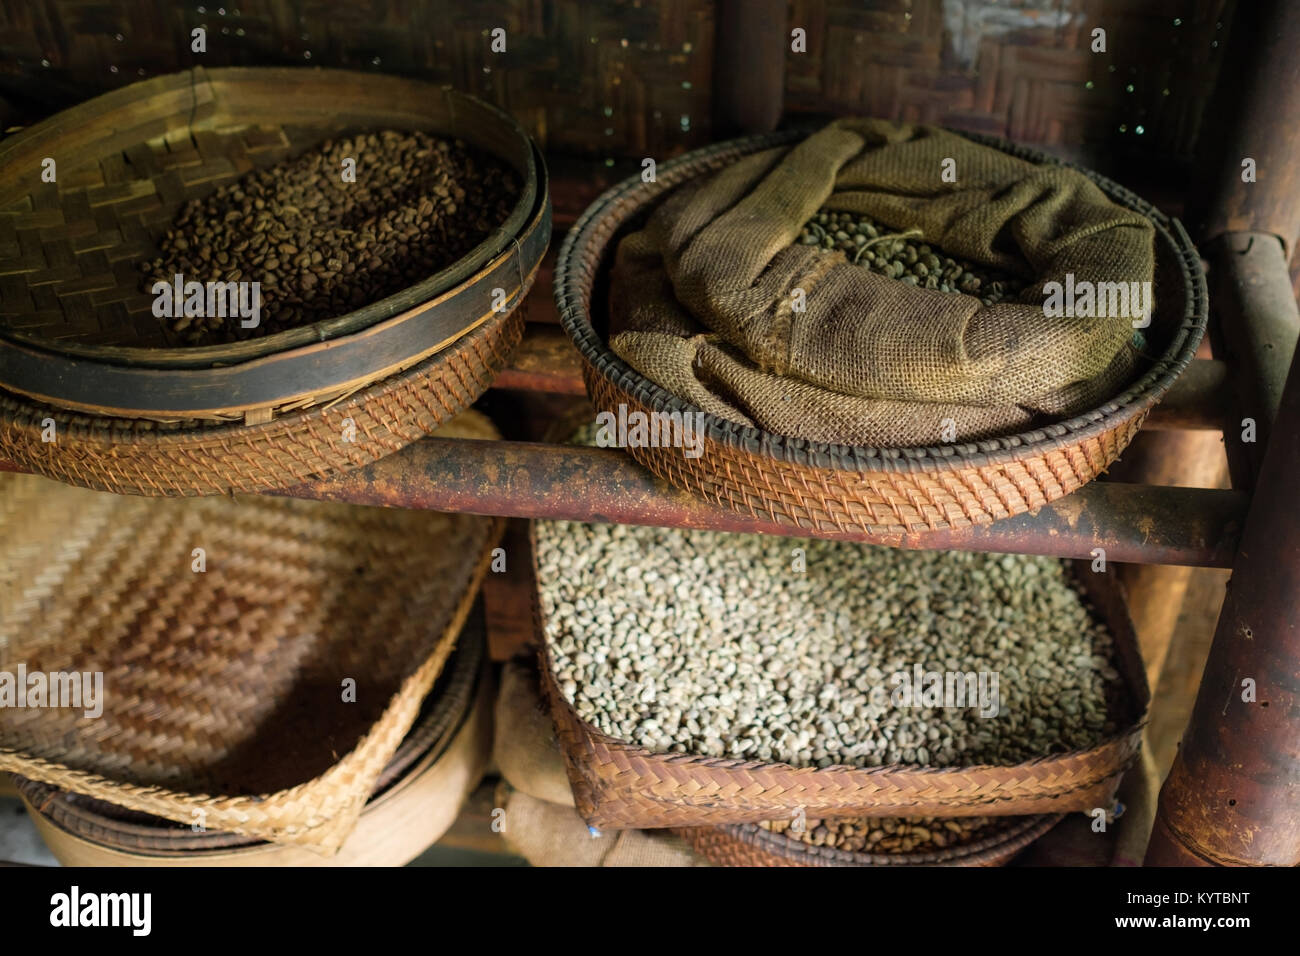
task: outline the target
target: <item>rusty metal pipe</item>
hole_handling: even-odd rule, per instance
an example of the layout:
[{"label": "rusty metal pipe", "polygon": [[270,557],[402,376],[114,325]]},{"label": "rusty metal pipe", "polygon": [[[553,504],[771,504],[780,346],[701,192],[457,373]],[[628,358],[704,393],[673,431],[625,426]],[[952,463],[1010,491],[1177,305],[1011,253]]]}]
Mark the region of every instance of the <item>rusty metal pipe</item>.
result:
[{"label": "rusty metal pipe", "polygon": [[[1232,367],[1233,404],[1224,436],[1235,487],[1255,489],[1232,578],[1189,725],[1162,793],[1145,863],[1152,866],[1300,864],[1300,634],[1294,603],[1300,588],[1300,518],[1292,501],[1300,467],[1300,367],[1293,361],[1300,317],[1286,272],[1300,229],[1300,175],[1293,161],[1296,125],[1300,122],[1300,64],[1293,55],[1300,42],[1300,6],[1278,0],[1238,5],[1229,51],[1212,116],[1226,117],[1228,129],[1203,134],[1209,150],[1202,160],[1203,188],[1194,191],[1192,218],[1202,220],[1202,247],[1210,263],[1211,298],[1219,321],[1210,324],[1215,353]],[[1256,443],[1241,442],[1242,418],[1256,420]],[[1243,181],[1242,161],[1253,160],[1256,182]],[[1201,215],[1194,210],[1198,196],[1210,198]],[[1254,681],[1254,699],[1247,700],[1246,681]]]},{"label": "rusty metal pipe", "polygon": [[[1277,439],[1269,444],[1249,511],[1232,577],[1189,726],[1161,795],[1156,825],[1146,856],[1147,865],[1300,865],[1300,615],[1295,604],[1300,593],[1300,512],[1294,500],[1300,461],[1300,363],[1292,364],[1276,422]],[[1248,679],[1254,686],[1254,701],[1245,700]]]},{"label": "rusty metal pipe", "polygon": [[[667,485],[619,450],[518,442],[486,442],[428,438],[362,469],[328,480],[299,486],[274,494],[383,506],[495,515],[808,536],[805,531],[760,517],[739,514]],[[1038,554],[1087,559],[1095,548],[1105,548],[1107,561],[1224,567],[1231,562],[1246,500],[1241,494],[1222,490],[1155,487],[1096,481],[1032,514],[1009,518],[987,526],[921,535],[828,533],[824,536],[916,549],[946,549]]]},{"label": "rusty metal pipe", "polygon": [[[1232,233],[1220,237],[1209,247],[1211,297],[1218,320],[1210,328],[1215,354],[1231,368],[1230,384],[1231,406],[1225,410],[1225,442],[1235,487],[1247,489],[1253,485],[1270,435],[1300,334],[1300,314],[1290,280],[1281,244],[1275,236],[1264,233]],[[1243,419],[1255,421],[1255,442],[1242,442]]]}]

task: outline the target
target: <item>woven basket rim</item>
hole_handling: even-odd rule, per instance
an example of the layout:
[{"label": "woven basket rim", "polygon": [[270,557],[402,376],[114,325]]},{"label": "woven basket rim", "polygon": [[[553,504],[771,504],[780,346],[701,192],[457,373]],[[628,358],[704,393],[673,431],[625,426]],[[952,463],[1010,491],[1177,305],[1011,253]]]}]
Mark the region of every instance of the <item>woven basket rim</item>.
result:
[{"label": "woven basket rim", "polygon": [[[375,462],[436,430],[477,401],[524,335],[525,311],[514,309],[494,316],[449,349],[333,402],[294,409],[267,422],[163,423],[141,418],[112,418],[52,407],[0,390],[0,454],[25,469],[69,484],[105,491],[148,496],[199,496],[289,488],[308,481],[326,479]],[[375,440],[350,444],[323,441],[324,427],[340,423],[350,417]],[[50,444],[41,441],[44,418],[54,419],[60,439]]]},{"label": "woven basket rim", "polygon": [[[390,830],[377,831],[373,825],[378,820],[389,824],[392,813],[404,806],[428,806],[430,794],[421,787],[450,771],[462,770],[466,773],[455,807],[461,806],[486,769],[489,756],[487,742],[491,697],[494,690],[490,666],[485,654],[467,707],[455,727],[446,735],[440,748],[425,750],[387,790],[366,803],[354,829],[339,851],[347,859],[312,857],[307,865],[358,866],[403,865],[418,854],[406,849],[399,850],[402,859],[356,860],[351,848],[363,836],[356,831],[371,829],[370,838]],[[303,866],[302,848],[260,841],[218,846],[159,848],[122,847],[105,844],[95,833],[72,830],[34,804],[23,792],[19,795],[43,838],[56,837],[60,844],[49,846],[56,856],[71,847],[90,851],[95,857],[89,866]],[[429,838],[428,846],[439,840],[453,822],[455,814],[447,814],[445,802],[421,815],[421,819],[442,816],[420,839]],[[298,858],[284,859],[284,855],[298,853]]]},{"label": "woven basket rim", "polygon": [[[0,768],[25,777],[34,778],[133,809],[185,823],[192,822],[194,809],[204,809],[214,829],[253,833],[279,843],[303,844],[328,854],[337,850],[371,792],[355,793],[353,779],[368,772],[366,762],[388,745],[386,738],[396,736],[387,757],[373,768],[372,782],[380,775],[418,715],[420,704],[439,676],[477,600],[479,590],[504,527],[504,518],[483,518],[475,552],[469,556],[464,588],[447,606],[447,618],[426,654],[414,661],[372,723],[363,729],[353,745],[328,767],[294,785],[263,793],[213,793],[134,783],[128,774],[85,770],[9,747],[0,747]],[[293,803],[300,800],[310,804],[296,809]]]},{"label": "woven basket rim", "polygon": [[[556,259],[554,289],[561,324],[583,358],[587,374],[601,376],[615,388],[657,412],[691,413],[702,417],[705,438],[752,455],[798,465],[856,472],[893,472],[944,471],[1002,465],[1031,455],[1067,448],[1104,433],[1155,405],[1192,360],[1208,323],[1208,294],[1199,256],[1180,220],[1170,217],[1113,180],[1042,151],[983,134],[948,131],[1028,161],[1067,167],[1086,176],[1111,198],[1152,220],[1158,240],[1169,243],[1183,280],[1184,317],[1166,349],[1147,372],[1115,398],[1088,412],[1036,429],[1001,437],[941,446],[877,447],[820,442],[790,437],[718,417],[675,396],[625,363],[596,332],[590,311],[583,306],[581,290],[592,285],[610,241],[593,237],[597,228],[636,193],[650,193],[635,205],[638,211],[687,179],[718,169],[724,162],[762,149],[791,144],[804,138],[816,128],[802,127],[734,139],[693,151],[658,166],[656,184],[645,184],[638,174],[612,186],[591,203],[565,236]],[[589,271],[581,261],[586,254],[596,259]]]},{"label": "woven basket rim", "polygon": [[[467,622],[439,680],[444,681],[442,694],[426,699],[429,711],[410,731],[377,782],[366,804],[367,808],[402,783],[427,756],[437,758],[459,731],[485,682],[483,672],[486,662],[486,640],[479,597],[479,607]],[[119,850],[149,854],[160,849],[167,852],[233,850],[274,845],[267,841],[225,831],[194,832],[178,828],[175,822],[156,816],[147,821],[135,821],[103,813],[96,807],[67,799],[78,794],[38,780],[15,775],[15,784],[22,798],[46,819],[69,834],[100,843],[110,834],[128,840],[141,837],[155,846],[115,846]]]},{"label": "woven basket rim", "polygon": [[240,343],[162,349],[137,346],[84,347],[0,326],[0,339],[87,363],[149,368],[209,368],[214,363],[232,365],[231,346],[238,345],[247,353],[232,360],[237,364],[365,331],[404,312],[399,300],[416,295],[422,303],[452,291],[507,251],[533,215],[533,211],[546,189],[532,141],[515,118],[493,104],[445,85],[414,78],[315,66],[243,66],[213,67],[196,66],[132,83],[76,104],[27,127],[0,143],[0,167],[8,160],[9,154],[26,148],[29,141],[115,110],[129,108],[142,90],[156,86],[155,96],[189,87],[195,91],[196,105],[200,84],[210,91],[221,82],[265,76],[268,81],[291,75],[309,75],[328,81],[398,86],[417,84],[442,95],[449,103],[461,102],[487,114],[516,136],[526,167],[518,171],[523,181],[519,196],[506,220],[462,258],[417,283],[345,313]]},{"label": "woven basket rim", "polygon": [[847,866],[926,866],[957,863],[976,865],[982,860],[1004,858],[1035,841],[1059,823],[1066,816],[1062,813],[1001,818],[1010,822],[984,837],[966,844],[918,853],[902,853],[888,854],[847,851],[832,847],[817,846],[767,830],[756,824],[724,824],[716,828],[728,837],[773,855],[798,861],[802,858],[814,865]]},{"label": "woven basket rim", "polygon": [[[193,423],[245,422],[250,411],[270,412],[272,418],[342,401],[442,356],[455,355],[476,332],[521,309],[533,285],[551,241],[552,218],[547,168],[537,147],[529,145],[536,171],[537,193],[520,229],[509,237],[506,248],[446,290],[399,313],[354,330],[343,331],[322,342],[292,343],[274,352],[216,366],[151,368],[139,362],[126,365],[52,351],[44,345],[32,346],[0,331],[0,366],[8,355],[28,358],[12,367],[18,378],[0,382],[0,395],[26,404],[117,424],[145,421]],[[492,276],[507,275],[512,282],[517,273],[519,285],[501,309],[494,306],[457,329],[449,339],[431,343],[418,337],[426,312],[450,304],[463,309],[486,297]],[[149,394],[152,404],[123,409],[108,404],[111,395],[123,396],[124,380],[132,385],[124,394]],[[217,398],[181,398],[212,393],[214,379],[219,395],[242,394],[239,405],[215,405]],[[45,383],[54,380],[71,384],[59,385],[59,394],[44,395]],[[91,380],[68,371],[88,368],[96,374]],[[155,389],[181,405],[159,404]],[[408,297],[418,285],[398,290],[393,297]],[[295,370],[308,378],[284,385]],[[29,359],[47,363],[39,368],[30,365]],[[311,325],[275,334],[290,335]],[[391,361],[380,369],[379,361]]]},{"label": "woven basket rim", "polygon": [[[518,307],[493,315],[450,345],[391,374],[379,378],[328,403],[309,403],[280,412],[268,422],[250,424],[242,417],[214,419],[190,418],[162,420],[150,417],[100,414],[63,406],[8,390],[0,382],[0,422],[16,420],[23,413],[30,419],[38,419],[50,414],[62,430],[73,429],[94,434],[129,435],[131,444],[157,438],[173,442],[185,440],[199,446],[225,447],[233,438],[278,430],[287,423],[319,415],[336,405],[386,395],[430,373],[465,347],[471,335],[500,328],[521,311]],[[526,276],[526,290],[530,290],[540,270],[538,262]]]},{"label": "woven basket rim", "polygon": [[[1093,747],[1039,756],[1009,764],[965,764],[946,767],[899,764],[866,767],[840,764],[823,767],[797,767],[778,761],[749,760],[742,758],[712,757],[690,754],[662,753],[607,735],[584,720],[554,686],[556,679],[549,660],[549,655],[543,643],[541,656],[542,668],[548,689],[576,726],[594,741],[632,757],[651,758],[656,761],[679,766],[696,766],[735,771],[779,771],[793,775],[837,776],[846,773],[874,776],[906,774],[910,777],[936,776],[985,771],[1005,772],[1018,768],[1029,768],[1095,754],[1111,749],[1123,749],[1145,728],[1149,717],[1144,713],[1138,721],[1105,738]],[[1085,790],[1089,784],[1081,784],[1071,790]]]},{"label": "woven basket rim", "polygon": [[[87,428],[94,432],[131,433],[133,441],[138,436],[157,435],[176,440],[182,436],[221,446],[234,437],[252,434],[255,429],[274,430],[277,424],[318,413],[335,404],[345,402],[356,396],[376,396],[401,388],[404,383],[425,374],[465,346],[469,336],[485,328],[499,327],[520,309],[516,307],[489,317],[443,348],[387,375],[381,376],[327,403],[313,402],[278,411],[270,421],[250,425],[244,417],[162,419],[141,415],[101,414],[62,405],[9,390],[0,383],[0,420],[13,420],[15,409],[31,414],[51,412],[61,426]],[[540,270],[540,260],[526,274],[520,303],[532,286]]]},{"label": "woven basket rim", "polygon": [[[826,767],[796,767],[779,761],[662,753],[607,735],[581,717],[563,694],[552,666],[541,603],[537,561],[536,520],[530,521],[529,536],[531,555],[533,623],[542,689],[554,719],[575,729],[583,738],[631,761],[640,760],[679,768],[715,770],[825,779],[851,777],[864,780],[882,776],[901,777],[909,780],[977,773],[1005,774],[1113,754],[1115,759],[1075,785],[1054,791],[1055,799],[1087,790],[1132,766],[1139,756],[1141,737],[1149,719],[1150,691],[1137,649],[1135,631],[1128,613],[1124,584],[1113,578],[1106,583],[1117,596],[1123,618],[1118,629],[1106,622],[1116,644],[1115,663],[1124,685],[1124,705],[1131,710],[1132,720],[1116,714],[1120,727],[1091,747],[1044,755],[1008,764],[964,764],[946,767],[899,764],[864,767],[838,764]],[[561,744],[573,784],[574,756],[560,733]],[[671,803],[648,793],[638,792],[637,798],[649,802]],[[1107,609],[1098,608],[1091,588],[1087,596],[1098,615]],[[886,816],[907,816],[892,809],[875,815]],[[1077,575],[1087,562],[1070,562]],[[1020,798],[1013,795],[996,798],[1011,803]],[[1080,577],[1080,584],[1089,584],[1089,579]],[[920,811],[916,815],[941,815]],[[1000,815],[995,811],[982,815]],[[671,804],[680,808],[680,801]]]}]

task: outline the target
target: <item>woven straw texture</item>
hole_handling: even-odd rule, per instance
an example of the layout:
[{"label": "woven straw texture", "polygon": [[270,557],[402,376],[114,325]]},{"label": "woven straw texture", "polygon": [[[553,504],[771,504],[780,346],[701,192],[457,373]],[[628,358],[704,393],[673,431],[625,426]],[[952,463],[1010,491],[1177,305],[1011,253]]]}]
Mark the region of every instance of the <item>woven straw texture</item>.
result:
[{"label": "woven straw texture", "polygon": [[[93,489],[145,495],[207,495],[281,487],[369,463],[424,435],[479,398],[522,337],[523,319],[516,308],[531,287],[550,234],[549,200],[541,162],[516,122],[492,107],[444,89],[400,78],[303,69],[196,70],[132,85],[23,131],[0,146],[0,454],[40,474]],[[179,349],[168,341],[138,272],[182,204],[345,131],[386,128],[431,130],[461,137],[518,168],[525,187],[509,219],[463,259],[414,285],[343,315],[242,343]],[[57,185],[25,173],[45,155],[60,157]],[[492,293],[498,287],[506,293],[504,310]]]},{"label": "woven straw texture", "polygon": [[1124,771],[1138,758],[1149,701],[1149,690],[1122,590],[1112,574],[1079,574],[1079,582],[1112,633],[1128,699],[1110,702],[1121,730],[1091,749],[1055,754],[1012,765],[933,768],[913,766],[798,768],[779,763],[656,753],[602,733],[582,719],[561,692],[548,655],[541,602],[534,585],[534,611],[544,694],[549,702],[578,811],[589,824],[600,829],[691,827],[785,819],[797,809],[813,818],[884,816],[998,816],[1061,813],[1110,805]]},{"label": "woven straw texture", "polygon": [[[702,413],[704,439],[701,457],[687,458],[679,448],[631,447],[629,453],[659,476],[688,491],[738,511],[813,531],[857,531],[874,535],[898,535],[967,527],[1030,511],[1067,494],[1103,472],[1137,432],[1150,409],[1192,359],[1207,322],[1207,300],[1198,257],[1180,224],[1109,180],[1085,172],[1108,197],[1150,218],[1156,232],[1156,288],[1170,291],[1160,296],[1147,336],[1152,366],[1120,395],[1081,416],[1017,435],[937,447],[879,448],[803,441],[731,422],[683,402],[622,362],[597,331],[607,320],[601,301],[607,289],[607,268],[619,236],[665,192],[767,147],[788,145],[804,134],[796,132],[749,138],[705,149],[660,166],[656,184],[631,179],[602,195],[568,234],[557,260],[555,292],[563,326],[581,353],[587,390],[598,411]],[[1043,154],[980,137],[980,141],[1034,162],[1055,162]]]},{"label": "woven straw texture", "polygon": [[[19,788],[27,804],[62,830],[126,852],[151,853],[190,853],[216,849],[271,845],[236,834],[210,830],[196,830],[193,826],[171,821],[24,778],[19,778]],[[454,650],[422,706],[419,717],[377,779],[367,808],[377,797],[400,780],[430,751],[441,752],[463,721],[479,685],[484,663],[485,633],[480,600],[459,636]]]},{"label": "woven straw texture", "polygon": [[[168,426],[147,421],[96,417],[72,413],[0,393],[0,456],[42,475],[77,486],[116,493],[152,496],[215,495],[287,487],[313,478],[371,463],[434,431],[481,396],[523,336],[524,316],[519,310],[493,317],[458,342],[456,348],[439,353],[408,371],[375,384],[335,404],[299,410],[260,425]],[[41,440],[51,421],[55,441]]]},{"label": "woven straw texture", "polygon": [[[167,16],[141,18],[139,4],[120,0],[34,0],[0,8],[0,53],[14,89],[39,89],[53,98],[74,90],[114,88],[142,69],[152,75],[198,61],[208,65],[301,61],[368,70],[389,70],[448,84],[508,108],[551,150],[593,155],[668,156],[709,142],[714,45],[721,32],[715,0],[679,0],[636,7],[588,0],[496,0],[492,20],[512,37],[529,37],[483,71],[484,0],[445,0],[435,3],[290,4],[287,0],[261,0],[199,11],[200,4],[172,5]],[[1120,144],[1147,160],[1190,159],[1225,48],[1222,29],[1229,27],[1238,0],[1211,0],[1173,5],[1116,0],[1025,0],[959,4],[942,0],[789,0],[789,26],[807,30],[807,52],[784,56],[785,103],[791,112],[852,113],[960,126],[1031,142]],[[238,42],[210,43],[203,55],[190,52],[190,30],[204,24],[240,33]],[[1093,54],[1091,28],[1108,27],[1110,55]],[[110,42],[115,31],[128,35],[128,43]]]},{"label": "woven straw texture", "polygon": [[[66,488],[33,476],[6,476],[0,503],[0,671],[103,673],[102,717],[85,717],[85,708],[24,707],[0,710],[0,769],[167,819],[330,852],[339,847],[415,719],[460,632],[501,524],[491,519],[268,499],[215,499],[151,502]],[[345,679],[355,680],[355,702],[342,701]],[[201,548],[205,571],[193,571]]]},{"label": "woven straw texture", "polygon": [[59,861],[67,866],[256,867],[275,866],[403,866],[448,831],[469,793],[477,786],[489,761],[493,684],[487,667],[479,666],[457,713],[446,712],[441,729],[424,722],[417,726],[407,741],[428,731],[438,731],[399,776],[367,803],[356,825],[336,855],[328,857],[299,846],[252,842],[226,834],[224,843],[214,839],[218,834],[193,834],[186,828],[165,833],[155,826],[133,826],[117,818],[125,812],[112,807],[109,816],[94,813],[65,793],[27,780],[21,789],[24,803],[39,832]]},{"label": "woven straw texture", "polygon": [[1045,815],[1034,817],[1007,817],[994,832],[968,844],[921,853],[895,854],[853,852],[811,845],[794,838],[771,832],[753,824],[712,827],[683,828],[677,832],[691,843],[696,852],[718,865],[741,867],[879,867],[924,866],[988,867],[1001,866],[1059,822],[1062,815]]},{"label": "woven straw texture", "polygon": [[[252,171],[290,159],[329,138],[364,128],[421,129],[464,138],[525,165],[532,159],[525,134],[506,114],[438,86],[392,77],[313,69],[198,70],[143,81],[73,108],[4,141],[0,166],[0,328],[33,334],[44,347],[74,346],[78,354],[128,359],[141,357],[129,352],[96,352],[95,346],[160,349],[180,344],[152,313],[154,296],[145,290],[137,265],[158,254],[157,242],[187,201],[203,198]],[[220,347],[184,350],[193,368],[209,360],[266,353],[273,342],[301,344],[368,327],[423,300],[405,291],[355,310],[355,321],[326,320],[309,330],[280,333],[224,353]],[[513,228],[498,230],[465,258],[479,267],[510,246],[515,232],[530,218],[538,187],[532,168],[523,170],[525,187],[510,218]],[[424,300],[449,291],[454,267],[418,283]],[[31,163],[43,156],[59,158],[55,184],[30,174]]]}]

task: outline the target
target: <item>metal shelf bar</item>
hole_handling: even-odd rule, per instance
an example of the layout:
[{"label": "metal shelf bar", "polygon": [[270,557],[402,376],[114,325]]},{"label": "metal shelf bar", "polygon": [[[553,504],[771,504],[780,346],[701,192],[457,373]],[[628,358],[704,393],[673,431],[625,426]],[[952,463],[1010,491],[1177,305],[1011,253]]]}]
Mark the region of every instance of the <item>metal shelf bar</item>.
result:
[{"label": "metal shelf bar", "polygon": [[[1294,500],[1300,469],[1300,366],[1295,360],[1300,315],[1287,271],[1300,235],[1300,174],[1293,160],[1300,114],[1300,7],[1288,0],[1260,0],[1236,9],[1217,101],[1209,113],[1224,128],[1207,130],[1201,137],[1210,148],[1203,170],[1212,188],[1196,193],[1208,199],[1201,248],[1210,257],[1214,296],[1219,303],[1216,351],[1231,363],[1235,388],[1233,415],[1256,420],[1257,442],[1243,442],[1232,426],[1225,435],[1235,485],[1253,488],[1252,500],[1193,712],[1160,799],[1145,862],[1150,866],[1270,865],[1295,867],[1300,861],[1300,629],[1295,600],[1300,590],[1300,514]],[[1272,174],[1247,183],[1240,172],[1247,157]]]},{"label": "metal shelf bar", "polygon": [[509,441],[476,441],[427,438],[371,465],[331,479],[272,493],[288,496],[370,505],[527,518],[542,518],[856,540],[910,549],[991,551],[1087,558],[1103,547],[1108,561],[1222,567],[1230,566],[1248,499],[1239,492],[1094,482],[1030,515],[1018,516],[982,526],[921,534],[886,531],[870,535],[841,531],[828,523],[815,535],[759,515],[743,515],[670,486],[653,475],[620,450]]}]

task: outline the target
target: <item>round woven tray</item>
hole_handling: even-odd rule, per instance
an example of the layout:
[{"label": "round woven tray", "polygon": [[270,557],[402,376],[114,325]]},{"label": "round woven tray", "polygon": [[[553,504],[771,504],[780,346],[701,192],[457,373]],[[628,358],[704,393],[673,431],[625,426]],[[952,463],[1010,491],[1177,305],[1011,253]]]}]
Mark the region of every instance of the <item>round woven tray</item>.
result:
[{"label": "round woven tray", "polygon": [[120,866],[402,866],[446,833],[467,796],[481,778],[489,759],[490,711],[494,690],[486,655],[480,610],[467,625],[449,669],[426,702],[422,716],[385,769],[355,828],[335,856],[327,858],[300,848],[256,841],[230,833],[202,832],[28,780],[20,780],[19,789],[28,811],[54,855],[65,865]]},{"label": "round woven tray", "polygon": [[[707,415],[650,381],[620,359],[606,343],[608,269],[618,242],[669,189],[719,169],[752,152],[797,141],[807,132],[791,131],[731,141],[696,151],[660,166],[654,184],[634,177],[608,190],[592,204],[566,236],[556,264],[555,293],[563,326],[581,355],[587,390],[597,411],[617,413],[621,404],[630,412],[704,414],[704,442],[701,457],[687,458],[674,448],[630,447],[628,452],[657,475],[690,492],[746,514],[817,532],[857,532],[885,538],[971,526],[1030,511],[1065,495],[1102,473],[1134,436],[1150,410],[1194,356],[1207,322],[1207,295],[1199,258],[1183,227],[1129,191],[1099,175],[1083,170],[1110,198],[1150,218],[1156,229],[1157,287],[1182,293],[1162,296],[1146,334],[1157,357],[1148,371],[1116,398],[1084,415],[1017,435],[939,447],[883,448],[826,444],[790,438]],[[1045,154],[987,137],[969,137],[1035,163],[1060,162]]]},{"label": "round woven tray", "polygon": [[993,867],[1002,866],[1058,823],[1064,815],[1047,815],[1003,818],[992,833],[966,844],[927,852],[886,854],[845,851],[828,847],[815,846],[785,835],[769,831],[755,824],[677,829],[703,857],[720,866],[789,867],[899,867],[922,866]]},{"label": "round woven tray", "polygon": [[[0,340],[0,455],[47,476],[96,489],[147,495],[198,495],[283,487],[371,462],[427,433],[481,396],[522,336],[523,317],[516,308],[530,289],[551,234],[545,165],[516,122],[493,107],[440,87],[399,78],[326,70],[233,68],[180,74],[133,85],[67,111],[0,144],[0,214],[32,241],[0,248]],[[508,220],[465,258],[408,289],[333,319],[229,345],[173,348],[140,288],[136,264],[153,255],[178,206],[248,172],[295,155],[328,137],[374,128],[420,129],[457,136],[515,166],[525,187]],[[62,156],[59,185],[35,183],[25,170],[44,155]]]},{"label": "round woven tray", "polygon": [[[0,475],[0,670],[102,674],[102,715],[69,706],[15,708],[0,726],[0,769],[153,816],[327,852],[337,849],[416,719],[422,702],[442,670],[468,614],[501,528],[496,519],[264,498],[149,501],[70,488],[28,475]],[[467,412],[482,437],[496,434],[482,417]]]},{"label": "round woven tray", "polygon": [[[155,496],[202,496],[280,488],[368,464],[434,431],[482,396],[523,336],[523,311],[497,315],[446,350],[407,371],[374,384],[341,401],[285,414],[265,424],[177,425],[85,415],[59,410],[0,393],[0,455],[31,471],[72,485],[124,494]],[[41,438],[51,425],[57,440],[46,442]]]},{"label": "round woven tray", "polygon": [[[598,829],[694,827],[788,819],[792,811],[803,810],[809,818],[1002,816],[1054,814],[1111,806],[1123,772],[1137,760],[1151,696],[1123,588],[1113,573],[1092,573],[1087,562],[1076,562],[1076,578],[1097,614],[1109,626],[1124,687],[1121,697],[1107,703],[1121,729],[1090,749],[1054,754],[1015,764],[938,767],[912,766],[798,768],[774,762],[660,753],[608,736],[581,718],[561,691],[551,664],[540,597],[534,585],[533,602],[543,691],[554,720],[576,806],[583,819]],[[535,579],[537,545],[532,538]]]}]

